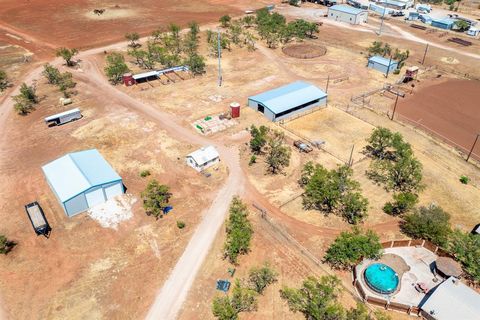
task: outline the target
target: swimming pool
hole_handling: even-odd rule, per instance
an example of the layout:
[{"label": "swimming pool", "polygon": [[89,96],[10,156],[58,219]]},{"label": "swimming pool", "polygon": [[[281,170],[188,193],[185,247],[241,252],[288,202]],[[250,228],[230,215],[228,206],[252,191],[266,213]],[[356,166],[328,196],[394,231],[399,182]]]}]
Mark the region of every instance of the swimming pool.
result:
[{"label": "swimming pool", "polygon": [[364,277],[367,284],[371,289],[379,293],[386,294],[390,294],[394,292],[397,288],[399,284],[399,279],[397,273],[390,267],[382,263],[374,263],[366,268],[364,272]]}]

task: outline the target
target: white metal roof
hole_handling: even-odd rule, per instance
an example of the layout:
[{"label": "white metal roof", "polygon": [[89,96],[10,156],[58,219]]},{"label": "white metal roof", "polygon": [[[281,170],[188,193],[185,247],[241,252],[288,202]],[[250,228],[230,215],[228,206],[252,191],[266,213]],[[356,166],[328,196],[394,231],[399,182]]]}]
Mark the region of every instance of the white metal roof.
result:
[{"label": "white metal roof", "polygon": [[219,157],[219,154],[216,149],[212,146],[209,146],[202,148],[193,152],[186,156],[191,158],[196,162],[198,166],[201,166],[208,162],[213,160]]},{"label": "white metal roof", "polygon": [[475,320],[479,319],[480,311],[480,295],[454,277],[450,277],[438,286],[427,300],[421,307],[421,309],[433,317],[438,320],[450,320],[454,319],[469,320]]},{"label": "white metal roof", "polygon": [[49,163],[42,167],[42,169],[49,183],[62,203],[93,187],[121,180],[121,178],[107,162],[96,149],[92,149],[68,154]]},{"label": "white metal roof", "polygon": [[58,118],[63,116],[71,114],[80,112],[80,110],[79,108],[76,108],[69,110],[50,116],[45,118],[44,120],[47,122]]},{"label": "white metal roof", "polygon": [[277,114],[303,104],[308,103],[316,99],[322,99],[327,97],[327,94],[317,87],[309,83],[301,81],[297,81],[290,84],[280,87],[249,97],[249,99],[257,102],[263,105],[274,113]]}]

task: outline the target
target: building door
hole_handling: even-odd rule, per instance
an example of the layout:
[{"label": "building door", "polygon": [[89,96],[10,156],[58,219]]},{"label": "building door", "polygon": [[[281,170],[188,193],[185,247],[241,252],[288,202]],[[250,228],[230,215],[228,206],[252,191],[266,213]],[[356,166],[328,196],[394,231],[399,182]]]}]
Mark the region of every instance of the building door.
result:
[{"label": "building door", "polygon": [[123,194],[123,187],[121,182],[113,185],[109,186],[105,188],[104,189],[107,200],[111,199],[116,196]]},{"label": "building door", "polygon": [[104,195],[103,190],[100,186],[100,188],[90,191],[85,194],[88,206],[90,208],[94,206],[102,203],[105,202],[105,198]]},{"label": "building door", "polygon": [[258,105],[258,111],[262,113],[263,115],[264,111],[264,106],[262,105]]}]

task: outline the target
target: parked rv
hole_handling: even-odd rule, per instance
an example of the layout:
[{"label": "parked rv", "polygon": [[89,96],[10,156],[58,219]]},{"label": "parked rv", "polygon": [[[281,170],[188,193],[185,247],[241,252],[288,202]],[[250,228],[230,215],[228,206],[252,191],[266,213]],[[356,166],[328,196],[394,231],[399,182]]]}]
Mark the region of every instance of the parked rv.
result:
[{"label": "parked rv", "polygon": [[45,121],[49,126],[60,125],[76,120],[80,119],[82,117],[80,109],[76,108],[61,113],[50,116],[44,119]]},{"label": "parked rv", "polygon": [[34,230],[37,235],[43,235],[48,237],[51,229],[46,219],[43,211],[39,204],[36,201],[29,204],[25,205],[25,209]]}]

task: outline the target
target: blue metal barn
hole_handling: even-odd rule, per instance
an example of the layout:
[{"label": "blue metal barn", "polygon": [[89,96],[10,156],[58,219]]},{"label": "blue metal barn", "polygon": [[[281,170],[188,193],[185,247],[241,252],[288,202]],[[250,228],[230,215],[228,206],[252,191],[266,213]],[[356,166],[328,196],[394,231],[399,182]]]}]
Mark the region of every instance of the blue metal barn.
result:
[{"label": "blue metal barn", "polygon": [[435,27],[448,30],[452,29],[453,26],[455,22],[455,20],[447,18],[443,18],[445,19],[434,19],[431,21],[431,25],[434,27]]},{"label": "blue metal barn", "polygon": [[42,169],[45,175],[47,182],[64,210],[67,216],[72,216],[87,210],[116,196],[124,193],[124,189],[122,179],[106,161],[96,149],[92,149],[68,154],[43,166]]},{"label": "blue metal barn", "polygon": [[301,81],[299,81],[265,92],[248,98],[248,106],[264,114],[264,116],[273,121],[277,121],[322,105],[326,105],[327,101],[327,94],[317,87],[309,83]]},{"label": "blue metal barn", "polygon": [[389,73],[398,68],[398,62],[390,59],[379,56],[373,56],[368,59],[368,62],[367,67],[372,68],[381,72],[385,74]]}]

